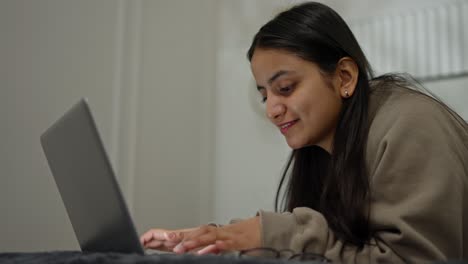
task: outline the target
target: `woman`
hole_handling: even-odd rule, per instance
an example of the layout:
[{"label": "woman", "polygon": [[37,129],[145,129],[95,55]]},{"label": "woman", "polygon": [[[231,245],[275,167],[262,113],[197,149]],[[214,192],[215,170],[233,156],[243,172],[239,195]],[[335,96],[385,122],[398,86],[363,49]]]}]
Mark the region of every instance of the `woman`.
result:
[{"label": "woman", "polygon": [[[349,28],[339,15],[327,6],[317,3],[305,3],[284,11],[262,27],[255,36],[248,55],[257,87],[266,105],[266,115],[276,125],[293,151],[277,191],[276,206],[278,212],[260,211],[255,217],[220,227],[210,225],[184,230],[151,229],[140,238],[146,248],[169,250],[178,253],[193,251],[203,254],[262,247],[292,250],[297,253],[310,252],[321,254],[333,261],[350,263],[413,262],[468,258],[468,131],[466,122],[442,103],[416,90],[409,78],[393,75],[389,75],[373,78],[371,69],[360,47]],[[284,187],[284,197],[279,198]],[[290,183],[283,186],[286,178]]]}]

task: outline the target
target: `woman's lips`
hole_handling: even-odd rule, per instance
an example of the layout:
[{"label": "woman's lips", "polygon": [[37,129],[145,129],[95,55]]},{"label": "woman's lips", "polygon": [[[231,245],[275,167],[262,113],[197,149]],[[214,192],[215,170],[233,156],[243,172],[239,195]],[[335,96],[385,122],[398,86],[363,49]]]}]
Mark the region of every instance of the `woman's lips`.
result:
[{"label": "woman's lips", "polygon": [[296,120],[295,120],[288,122],[278,125],[278,127],[279,127],[282,134],[285,134],[291,127],[297,123],[298,119]]}]

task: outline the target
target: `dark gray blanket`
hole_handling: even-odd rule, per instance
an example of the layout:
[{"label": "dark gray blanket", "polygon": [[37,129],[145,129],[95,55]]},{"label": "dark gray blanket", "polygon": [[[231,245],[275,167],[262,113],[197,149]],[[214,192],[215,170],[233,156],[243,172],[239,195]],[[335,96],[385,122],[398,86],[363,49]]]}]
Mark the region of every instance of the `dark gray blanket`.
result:
[{"label": "dark gray blanket", "polygon": [[207,255],[203,256],[185,255],[173,255],[167,254],[142,256],[134,254],[108,253],[90,253],[75,251],[57,251],[55,252],[25,253],[0,253],[0,264],[7,264],[19,263],[26,264],[39,264],[43,263],[58,264],[81,264],[100,263],[105,264],[109,263],[116,264],[126,264],[130,263],[147,264],[159,264],[163,263],[176,264],[198,264],[202,263],[211,264],[270,264],[293,263],[298,262],[286,262],[285,260],[265,259],[241,259],[231,256],[223,256]]},{"label": "dark gray blanket", "polygon": [[[7,264],[19,263],[26,264],[40,264],[44,263],[57,264],[89,264],[94,263],[111,264],[126,264],[130,263],[147,264],[160,264],[164,263],[173,264],[262,264],[298,264],[298,262],[282,260],[268,259],[242,259],[231,256],[223,256],[207,255],[203,256],[163,254],[159,255],[150,255],[144,256],[132,254],[110,253],[91,253],[75,251],[55,251],[53,252],[25,253],[0,253],[0,264]],[[468,264],[468,261],[460,261],[435,262],[435,264]]]}]

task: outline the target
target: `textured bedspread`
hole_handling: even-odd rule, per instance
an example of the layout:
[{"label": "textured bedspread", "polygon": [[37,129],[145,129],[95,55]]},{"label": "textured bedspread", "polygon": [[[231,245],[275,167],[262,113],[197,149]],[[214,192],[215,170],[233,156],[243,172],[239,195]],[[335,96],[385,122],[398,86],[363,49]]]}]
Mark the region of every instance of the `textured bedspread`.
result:
[{"label": "textured bedspread", "polygon": [[175,264],[197,264],[201,263],[212,264],[270,264],[293,263],[280,260],[268,259],[241,259],[230,256],[219,256],[209,255],[205,256],[183,255],[172,255],[168,254],[140,256],[141,255],[113,253],[84,253],[77,251],[59,251],[55,252],[25,253],[0,253],[0,264],[18,263],[27,264],[45,263],[56,264],[60,263],[67,264],[80,264],[101,263],[105,264],[109,263],[118,264],[136,263],[143,264],[158,264],[162,263]]},{"label": "textured bedspread", "polygon": [[[108,253],[85,253],[77,251],[56,251],[54,252],[24,253],[0,253],[0,264],[7,264],[19,263],[26,264],[37,264],[47,263],[54,264],[86,264],[94,263],[111,264],[126,264],[130,263],[147,264],[159,264],[163,263],[174,264],[263,264],[297,264],[301,262],[270,259],[241,259],[231,256],[218,256],[210,255],[202,256],[186,255],[158,254],[144,256],[132,254]],[[435,264],[468,264],[468,261],[450,261],[448,262],[435,262]]]}]

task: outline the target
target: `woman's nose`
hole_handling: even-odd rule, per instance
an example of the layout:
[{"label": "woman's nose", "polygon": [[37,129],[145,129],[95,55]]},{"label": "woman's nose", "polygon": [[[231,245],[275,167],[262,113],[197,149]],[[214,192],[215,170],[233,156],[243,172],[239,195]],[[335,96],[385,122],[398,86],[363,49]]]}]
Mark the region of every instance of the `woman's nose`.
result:
[{"label": "woman's nose", "polygon": [[[284,114],[285,110],[285,106],[282,104],[278,102],[274,102],[270,101],[269,103],[267,100],[267,106],[266,108],[267,116],[271,121],[275,121],[276,120]],[[271,99],[269,98],[268,98],[269,100]]]}]

